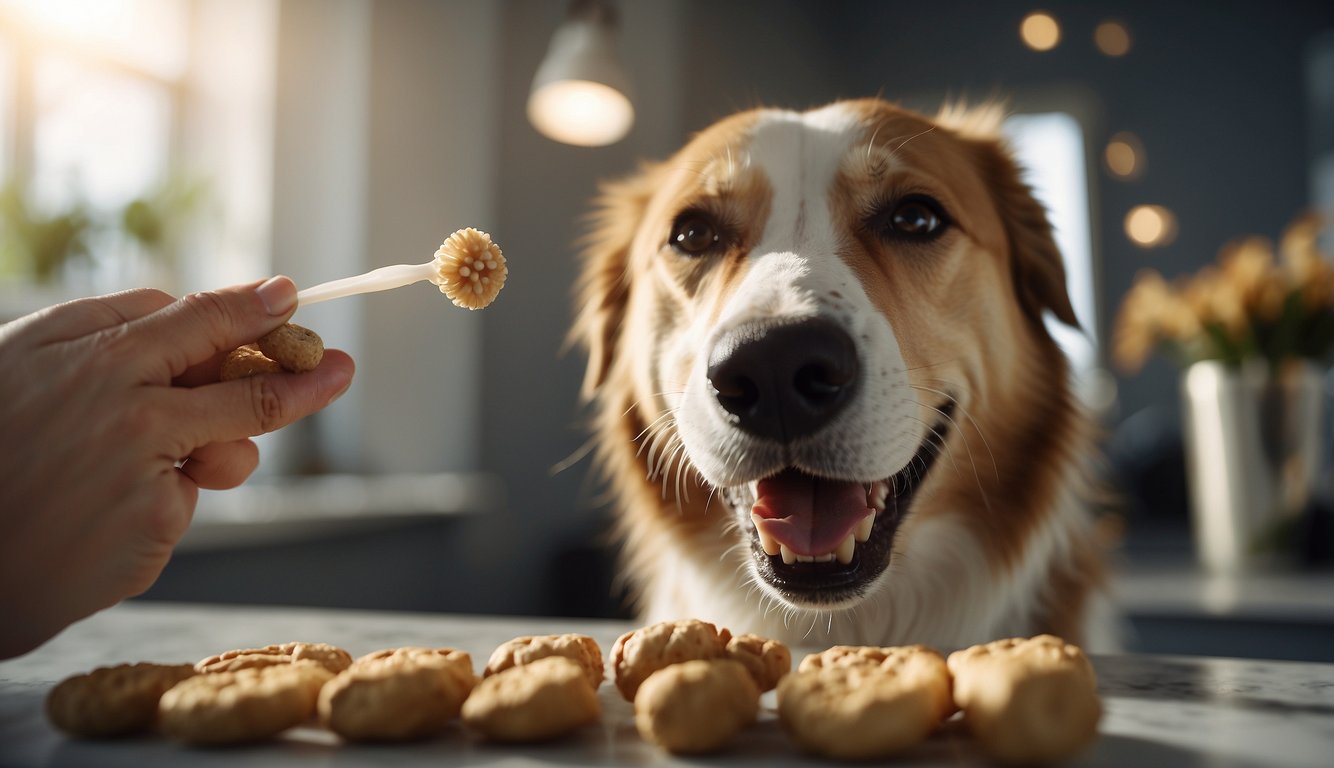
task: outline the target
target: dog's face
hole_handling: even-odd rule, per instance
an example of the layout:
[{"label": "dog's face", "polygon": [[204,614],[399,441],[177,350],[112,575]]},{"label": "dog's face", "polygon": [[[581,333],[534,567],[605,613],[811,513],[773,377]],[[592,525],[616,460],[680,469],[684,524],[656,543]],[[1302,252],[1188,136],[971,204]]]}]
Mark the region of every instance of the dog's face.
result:
[{"label": "dog's face", "polygon": [[1062,267],[1044,216],[999,143],[959,120],[940,122],[869,99],[802,113],[763,110],[743,113],[702,132],[671,160],[609,190],[589,253],[577,331],[591,352],[586,390],[636,419],[641,462],[666,495],[686,496],[687,485],[703,481],[733,514],[756,584],[794,608],[847,608],[880,587],[897,552],[911,551],[909,518],[930,514],[929,498],[950,494],[950,483],[992,470],[979,421],[1015,406],[1016,395],[1032,384],[1035,347],[1050,344],[1040,321],[1045,310],[1073,324]]}]

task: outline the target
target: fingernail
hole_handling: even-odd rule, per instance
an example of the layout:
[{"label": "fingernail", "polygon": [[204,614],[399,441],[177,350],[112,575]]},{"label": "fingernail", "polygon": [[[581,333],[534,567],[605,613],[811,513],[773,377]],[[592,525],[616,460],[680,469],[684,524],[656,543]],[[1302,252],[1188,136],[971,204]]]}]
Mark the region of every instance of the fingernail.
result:
[{"label": "fingernail", "polygon": [[265,281],[256,288],[256,292],[270,316],[284,316],[294,309],[297,299],[295,287],[291,280],[284,276],[275,276]]}]

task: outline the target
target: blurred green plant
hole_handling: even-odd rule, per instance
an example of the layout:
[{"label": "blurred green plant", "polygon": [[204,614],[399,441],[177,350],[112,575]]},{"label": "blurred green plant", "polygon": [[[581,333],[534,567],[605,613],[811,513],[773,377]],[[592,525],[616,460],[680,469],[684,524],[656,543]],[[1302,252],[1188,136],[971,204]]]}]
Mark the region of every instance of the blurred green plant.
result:
[{"label": "blurred green plant", "polygon": [[119,226],[133,240],[151,254],[160,258],[166,258],[174,249],[185,225],[193,214],[199,210],[207,196],[207,184],[201,180],[173,177],[149,193],[130,202],[119,213]]},{"label": "blurred green plant", "polygon": [[18,270],[29,273],[39,282],[48,282],[58,274],[65,264],[75,259],[88,257],[87,236],[94,227],[94,221],[84,205],[78,203],[66,210],[47,215],[33,209],[19,183],[11,179],[0,191],[0,250],[3,254],[3,263],[15,265]]},{"label": "blurred green plant", "polygon": [[208,193],[207,184],[202,180],[174,177],[122,207],[98,216],[82,202],[50,214],[37,210],[29,201],[23,185],[12,178],[0,190],[0,272],[21,275],[40,283],[48,283],[58,278],[66,264],[90,257],[89,240],[96,232],[109,230],[121,232],[129,242],[138,246],[145,255],[160,262],[171,262],[180,246],[180,240],[194,214],[202,208]]}]

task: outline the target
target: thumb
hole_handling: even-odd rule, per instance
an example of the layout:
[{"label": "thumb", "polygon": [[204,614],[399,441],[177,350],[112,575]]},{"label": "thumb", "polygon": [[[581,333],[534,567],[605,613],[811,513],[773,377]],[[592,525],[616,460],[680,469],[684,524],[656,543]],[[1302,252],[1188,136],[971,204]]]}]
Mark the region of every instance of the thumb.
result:
[{"label": "thumb", "polygon": [[128,324],[126,330],[148,353],[144,359],[166,363],[168,381],[216,354],[251,342],[283,324],[295,310],[297,303],[296,287],[288,277],[278,276],[264,281],[216,290],[190,294],[151,314]]}]

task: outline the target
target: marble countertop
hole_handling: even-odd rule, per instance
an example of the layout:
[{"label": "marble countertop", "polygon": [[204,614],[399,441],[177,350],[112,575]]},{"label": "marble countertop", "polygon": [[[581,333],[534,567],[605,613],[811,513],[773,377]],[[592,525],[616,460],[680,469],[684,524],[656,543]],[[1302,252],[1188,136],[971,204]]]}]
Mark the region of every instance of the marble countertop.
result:
[{"label": "marble countertop", "polygon": [[[457,727],[435,740],[399,746],[346,745],[318,728],[298,728],[271,743],[227,750],[191,750],[155,737],[99,743],[73,741],[53,730],[42,715],[43,698],[57,680],[98,666],[130,661],[190,662],[225,649],[297,640],[332,642],[357,655],[393,645],[451,646],[469,651],[480,668],[495,646],[518,635],[577,631],[594,636],[606,651],[629,625],[617,622],[434,615],[128,602],[79,623],[26,657],[0,662],[0,766],[178,766],[231,764],[239,760],[277,766],[394,764],[443,766],[640,765],[708,765],[793,766],[821,764],[795,751],[775,720],[771,693],[760,721],[728,752],[707,758],[676,759],[641,741],[634,729],[631,710],[610,685],[603,685],[604,722],[562,742],[520,747],[485,745]],[[1334,750],[1334,665],[1185,657],[1095,656],[1105,711],[1099,740],[1070,766],[1174,765],[1179,766],[1328,766]],[[893,763],[897,766],[981,766],[987,764],[959,728],[949,726]],[[794,649],[796,659],[811,649]]]}]

